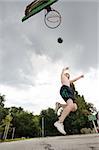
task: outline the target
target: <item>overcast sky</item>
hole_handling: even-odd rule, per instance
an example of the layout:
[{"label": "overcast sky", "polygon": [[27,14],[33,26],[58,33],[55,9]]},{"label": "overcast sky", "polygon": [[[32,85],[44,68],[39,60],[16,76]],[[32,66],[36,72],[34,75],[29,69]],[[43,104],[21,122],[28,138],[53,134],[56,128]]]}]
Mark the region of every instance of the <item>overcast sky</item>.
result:
[{"label": "overcast sky", "polygon": [[[85,76],[85,78],[80,80],[75,84],[76,88],[81,95],[83,94],[87,102],[93,103],[99,111],[99,100],[98,96],[99,82],[99,43],[98,45],[99,37],[99,2],[96,0],[69,0],[61,0],[55,3],[52,7],[61,13],[62,19],[61,25],[55,29],[48,29],[44,23],[44,11],[42,11],[38,14],[30,18],[26,21],[22,23],[21,20],[24,15],[25,6],[32,2],[29,0],[0,0],[0,93],[6,95],[6,107],[14,106],[18,107],[19,106],[23,107],[26,110],[34,112],[35,114],[39,114],[40,111],[49,107],[54,107],[55,102],[58,101],[63,103],[63,101],[59,94],[59,90],[61,85],[60,80],[60,74],[63,67],[68,66],[70,67],[71,79],[83,73]],[[57,43],[57,37],[62,37],[63,43],[61,44]]]}]

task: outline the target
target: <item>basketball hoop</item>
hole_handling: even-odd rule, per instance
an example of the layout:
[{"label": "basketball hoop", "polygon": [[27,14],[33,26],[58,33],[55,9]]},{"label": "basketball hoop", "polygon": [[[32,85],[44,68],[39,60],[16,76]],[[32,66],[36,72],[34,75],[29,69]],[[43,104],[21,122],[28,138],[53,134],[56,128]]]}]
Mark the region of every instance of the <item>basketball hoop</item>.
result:
[{"label": "basketball hoop", "polygon": [[59,12],[53,9],[48,10],[50,11],[47,10],[45,14],[44,21],[47,27],[53,29],[58,27],[61,23],[61,16]]}]

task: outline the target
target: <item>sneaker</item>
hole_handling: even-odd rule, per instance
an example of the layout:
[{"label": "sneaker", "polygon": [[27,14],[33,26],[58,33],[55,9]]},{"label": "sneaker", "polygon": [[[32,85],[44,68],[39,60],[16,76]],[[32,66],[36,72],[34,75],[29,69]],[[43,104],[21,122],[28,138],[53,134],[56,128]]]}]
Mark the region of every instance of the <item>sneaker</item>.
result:
[{"label": "sneaker", "polygon": [[61,106],[60,107],[60,103],[56,102],[55,107],[55,112],[57,115],[58,110]]},{"label": "sneaker", "polygon": [[57,120],[54,124],[54,125],[60,133],[64,134],[65,136],[66,134],[66,132],[65,132],[63,123],[61,123],[58,121]]}]

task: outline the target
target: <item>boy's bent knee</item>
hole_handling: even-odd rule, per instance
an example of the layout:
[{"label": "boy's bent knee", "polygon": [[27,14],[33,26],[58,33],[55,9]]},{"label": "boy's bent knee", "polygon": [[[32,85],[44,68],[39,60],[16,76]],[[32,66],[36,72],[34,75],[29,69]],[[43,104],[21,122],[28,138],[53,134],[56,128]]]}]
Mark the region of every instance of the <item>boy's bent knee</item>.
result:
[{"label": "boy's bent knee", "polygon": [[74,108],[74,104],[73,103],[69,103],[68,105],[71,110],[71,112]]},{"label": "boy's bent knee", "polygon": [[77,105],[78,104],[74,103],[74,108],[73,106],[72,112],[75,112],[77,109]]}]

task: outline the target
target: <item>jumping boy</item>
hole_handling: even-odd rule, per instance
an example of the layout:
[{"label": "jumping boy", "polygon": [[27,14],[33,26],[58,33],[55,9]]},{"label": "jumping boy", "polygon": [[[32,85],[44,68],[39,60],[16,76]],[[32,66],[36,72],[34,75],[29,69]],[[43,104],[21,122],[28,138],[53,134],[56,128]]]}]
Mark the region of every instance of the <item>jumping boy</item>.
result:
[{"label": "jumping boy", "polygon": [[71,87],[71,84],[76,81],[79,80],[79,79],[84,77],[84,75],[82,75],[72,80],[70,80],[69,67],[67,67],[63,69],[61,75],[61,79],[62,87],[60,89],[60,94],[66,103],[67,104],[63,104],[57,103],[56,104],[57,109],[61,107],[63,107],[63,111],[60,117],[59,116],[59,120],[54,123],[54,125],[60,133],[64,134],[65,135],[66,133],[64,129],[64,127],[63,123],[65,119],[69,114],[71,112],[75,112],[77,109],[77,105],[78,104],[74,103],[75,98],[74,97],[74,92]]}]

